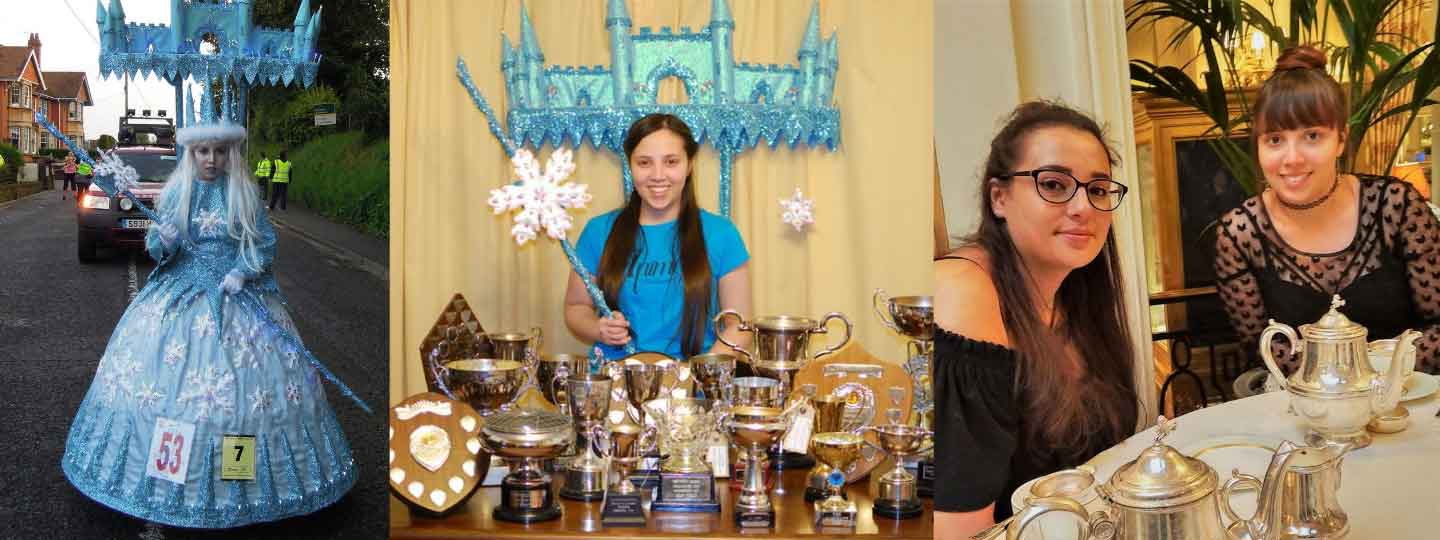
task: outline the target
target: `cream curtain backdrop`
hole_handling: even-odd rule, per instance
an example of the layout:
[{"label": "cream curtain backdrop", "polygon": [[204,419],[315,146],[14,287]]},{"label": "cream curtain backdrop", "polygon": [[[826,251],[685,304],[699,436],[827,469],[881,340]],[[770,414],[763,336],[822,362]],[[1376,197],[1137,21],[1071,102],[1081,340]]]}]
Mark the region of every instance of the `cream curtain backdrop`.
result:
[{"label": "cream curtain backdrop", "polygon": [[[830,311],[841,311],[856,324],[855,338],[877,356],[897,362],[904,356],[904,341],[879,323],[869,306],[872,290],[881,286],[894,295],[930,294],[932,175],[932,2],[926,1],[835,0],[819,2],[822,34],[839,31],[839,69],[834,95],[842,116],[842,143],[835,153],[815,148],[763,147],[740,154],[734,163],[732,217],[750,251],[754,316],[786,314],[818,318]],[[391,4],[391,187],[390,402],[424,390],[417,347],[453,293],[464,293],[487,331],[543,328],[546,353],[582,353],[587,349],[566,330],[562,314],[563,293],[570,269],[557,242],[542,239],[518,248],[509,235],[510,219],[493,215],[486,202],[490,190],[514,179],[508,160],[456,78],[456,56],[464,58],[479,90],[503,119],[507,102],[499,63],[502,31],[514,42],[519,37],[520,1],[396,1]],[[548,65],[610,64],[604,0],[530,0],[525,3]],[[811,0],[732,0],[735,61],[793,64],[811,8]],[[574,212],[573,243],[588,219],[622,205],[619,157],[586,146],[576,154],[575,181],[587,183],[594,199],[587,209]],[[633,26],[703,28],[710,18],[711,0],[628,0]],[[779,199],[789,197],[797,186],[815,201],[815,223],[802,235],[781,221]],[[695,167],[697,194],[703,207],[717,212],[718,161],[714,150],[704,146]],[[679,102],[680,84],[672,79],[661,89],[662,102]],[[543,161],[554,148],[546,147],[538,156]],[[813,351],[827,341],[818,335]]]},{"label": "cream curtain backdrop", "polygon": [[[979,176],[991,137],[999,130],[1004,115],[1021,101],[1040,98],[1059,99],[1092,115],[1107,129],[1110,142],[1120,154],[1122,164],[1112,173],[1131,190],[1113,220],[1123,269],[1136,365],[1136,384],[1141,396],[1141,426],[1153,424],[1156,404],[1140,202],[1143,198],[1133,165],[1136,161],[1124,21],[1124,3],[1118,0],[937,0],[935,69],[936,85],[936,146],[948,229],[952,237],[972,232],[977,225]],[[996,54],[973,54],[981,47]]]}]

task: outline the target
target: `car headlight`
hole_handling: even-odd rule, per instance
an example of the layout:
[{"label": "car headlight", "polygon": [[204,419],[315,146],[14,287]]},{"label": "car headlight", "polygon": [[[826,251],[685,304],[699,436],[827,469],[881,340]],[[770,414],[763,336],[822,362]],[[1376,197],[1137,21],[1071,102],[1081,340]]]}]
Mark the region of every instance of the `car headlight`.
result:
[{"label": "car headlight", "polygon": [[134,203],[128,198],[122,197],[119,202],[119,206],[121,210],[126,211],[131,211],[134,207]]},{"label": "car headlight", "polygon": [[82,201],[82,206],[91,209],[110,209],[110,197],[90,195],[86,194]]}]

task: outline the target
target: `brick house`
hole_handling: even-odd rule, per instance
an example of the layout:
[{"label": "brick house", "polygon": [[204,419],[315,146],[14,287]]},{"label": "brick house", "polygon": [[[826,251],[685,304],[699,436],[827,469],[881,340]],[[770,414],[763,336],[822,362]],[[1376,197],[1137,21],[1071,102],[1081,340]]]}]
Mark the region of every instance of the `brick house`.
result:
[{"label": "brick house", "polygon": [[84,141],[84,107],[93,105],[92,95],[85,72],[43,71],[42,64],[41,43],[38,34],[31,34],[27,46],[0,46],[0,106],[0,127],[0,138],[19,149],[30,161],[39,149],[61,146],[49,133],[34,122],[33,113],[36,108],[43,107],[50,122],[68,137],[80,144]]}]

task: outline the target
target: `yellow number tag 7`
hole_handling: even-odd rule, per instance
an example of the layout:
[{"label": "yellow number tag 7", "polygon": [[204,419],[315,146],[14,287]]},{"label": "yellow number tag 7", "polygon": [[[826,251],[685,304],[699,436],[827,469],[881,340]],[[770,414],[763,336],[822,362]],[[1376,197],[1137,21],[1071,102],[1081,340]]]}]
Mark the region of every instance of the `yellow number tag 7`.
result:
[{"label": "yellow number tag 7", "polygon": [[221,474],[221,480],[236,480],[253,481],[255,477],[255,437],[248,435],[224,435],[222,445],[223,464]]}]

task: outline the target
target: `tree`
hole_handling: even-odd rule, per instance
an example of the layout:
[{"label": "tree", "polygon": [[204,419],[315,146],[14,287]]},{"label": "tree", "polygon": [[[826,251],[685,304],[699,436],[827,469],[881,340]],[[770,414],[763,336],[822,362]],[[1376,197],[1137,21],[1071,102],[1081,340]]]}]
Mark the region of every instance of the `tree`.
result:
[{"label": "tree", "polygon": [[[388,135],[388,81],[389,73],[388,0],[326,0],[324,4],[316,50],[322,56],[315,83],[340,90],[341,107],[339,111],[343,127],[364,131],[370,137]],[[298,0],[257,0],[254,4],[253,19],[257,25],[285,29],[291,28],[299,5]],[[258,115],[278,113],[284,108],[283,103],[297,95],[301,90],[293,87],[257,87],[251,94],[251,109]]]},{"label": "tree", "polygon": [[109,150],[116,145],[116,139],[112,136],[108,134],[102,134],[98,139],[96,145],[102,150]]}]

